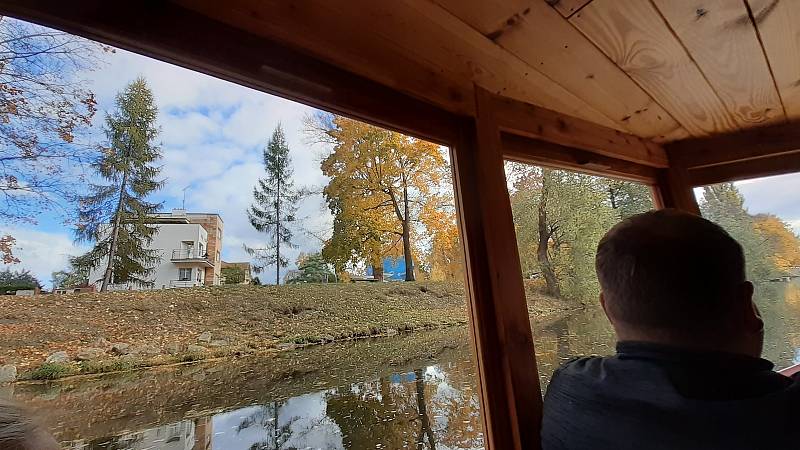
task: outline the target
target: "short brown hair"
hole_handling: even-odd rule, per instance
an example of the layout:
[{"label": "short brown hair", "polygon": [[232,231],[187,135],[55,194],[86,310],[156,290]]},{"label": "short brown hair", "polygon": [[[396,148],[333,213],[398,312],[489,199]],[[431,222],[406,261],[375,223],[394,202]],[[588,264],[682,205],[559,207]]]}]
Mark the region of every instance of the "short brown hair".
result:
[{"label": "short brown hair", "polygon": [[746,280],[744,254],[741,246],[721,227],[698,216],[675,210],[666,209],[633,216],[616,225],[600,241],[596,257],[596,270],[609,314],[630,326],[674,330],[700,330],[724,318],[733,308],[732,296],[737,286]]}]

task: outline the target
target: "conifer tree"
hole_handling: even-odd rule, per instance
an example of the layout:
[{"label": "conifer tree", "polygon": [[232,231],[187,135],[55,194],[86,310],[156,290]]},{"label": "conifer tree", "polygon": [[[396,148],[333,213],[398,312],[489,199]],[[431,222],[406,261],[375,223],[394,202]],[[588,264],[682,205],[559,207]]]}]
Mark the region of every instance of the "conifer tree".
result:
[{"label": "conifer tree", "polygon": [[149,279],[159,258],[156,250],[147,249],[158,229],[152,223],[151,215],[157,212],[161,205],[147,201],[148,196],[164,184],[158,178],[161,168],[153,164],[161,158],[161,149],[156,141],[159,131],[156,125],[157,111],[152,92],[143,78],[137,78],[117,95],[114,112],[107,115],[105,129],[108,146],[102,149],[102,155],[92,166],[106,184],[92,184],[88,195],[81,197],[79,204],[79,221],[76,233],[77,241],[94,242],[94,246],[88,253],[76,259],[76,265],[96,267],[106,264],[100,291],[105,291],[111,283],[130,283],[142,286],[152,285]]},{"label": "conifer tree", "polygon": [[251,224],[257,231],[265,233],[271,238],[266,248],[256,249],[245,246],[245,250],[259,262],[254,265],[254,271],[260,272],[267,266],[275,265],[276,275],[276,284],[280,284],[280,268],[288,266],[288,259],[281,254],[281,247],[294,248],[292,241],[293,234],[290,227],[296,219],[297,204],[301,198],[301,194],[295,187],[292,179],[293,173],[288,145],[282,128],[279,123],[262,154],[266,176],[259,180],[253,191],[254,201],[248,211],[248,217]]}]

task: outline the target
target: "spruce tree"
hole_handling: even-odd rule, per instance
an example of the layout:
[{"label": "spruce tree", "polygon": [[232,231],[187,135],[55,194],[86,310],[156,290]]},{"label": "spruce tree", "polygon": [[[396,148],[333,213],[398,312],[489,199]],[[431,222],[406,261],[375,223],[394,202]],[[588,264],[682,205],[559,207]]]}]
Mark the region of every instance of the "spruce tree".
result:
[{"label": "spruce tree", "polygon": [[286,257],[281,255],[281,247],[294,248],[292,241],[293,234],[290,226],[296,219],[297,204],[302,194],[295,188],[292,178],[293,174],[289,149],[282,127],[278,124],[263,152],[263,160],[266,176],[259,180],[253,191],[254,201],[248,211],[249,221],[256,230],[267,234],[271,238],[266,248],[256,249],[245,246],[245,250],[256,258],[259,264],[254,264],[254,271],[259,272],[267,266],[275,265],[276,275],[276,284],[280,284],[280,269],[289,265]]},{"label": "spruce tree", "polygon": [[79,221],[76,232],[76,239],[81,242],[95,242],[94,247],[86,254],[76,259],[76,264],[95,268],[105,264],[105,270],[100,291],[106,291],[110,283],[130,283],[141,286],[151,286],[149,279],[159,258],[158,251],[147,249],[157,231],[157,227],[152,223],[152,215],[158,211],[161,205],[147,201],[147,196],[162,186],[164,181],[158,180],[161,167],[153,164],[161,158],[160,146],[156,141],[159,131],[156,125],[157,111],[152,92],[143,78],[137,78],[116,96],[115,111],[106,116],[105,133],[109,145],[102,149],[102,156],[91,165],[106,184],[92,184],[88,195],[81,197],[79,205]]}]

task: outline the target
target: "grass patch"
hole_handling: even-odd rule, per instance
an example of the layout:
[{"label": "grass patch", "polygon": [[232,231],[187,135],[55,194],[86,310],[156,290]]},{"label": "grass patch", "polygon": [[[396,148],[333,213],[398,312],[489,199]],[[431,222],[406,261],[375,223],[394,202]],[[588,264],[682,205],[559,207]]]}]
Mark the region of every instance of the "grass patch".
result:
[{"label": "grass patch", "polygon": [[52,380],[64,377],[72,374],[74,370],[72,366],[70,365],[59,363],[45,363],[40,366],[29,373],[28,378],[35,380]]},{"label": "grass patch", "polygon": [[207,358],[206,357],[206,356],[200,353],[188,353],[181,355],[178,359],[178,361],[182,363],[186,362],[190,362],[199,361]]},{"label": "grass patch", "polygon": [[80,373],[85,374],[107,373],[112,372],[126,371],[133,370],[143,365],[141,362],[128,360],[112,360],[108,361],[84,361],[79,364]]}]

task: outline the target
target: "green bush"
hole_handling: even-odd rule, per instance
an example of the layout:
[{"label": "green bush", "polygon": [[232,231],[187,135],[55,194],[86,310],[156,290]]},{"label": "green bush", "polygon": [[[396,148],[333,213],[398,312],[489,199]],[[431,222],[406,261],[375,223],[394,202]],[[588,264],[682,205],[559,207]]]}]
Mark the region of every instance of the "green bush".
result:
[{"label": "green bush", "polygon": [[199,361],[205,359],[205,356],[199,353],[187,353],[182,355],[181,355],[178,360],[180,362],[192,362]]},{"label": "green bush", "polygon": [[71,366],[59,363],[44,363],[29,374],[29,378],[35,380],[52,380],[64,377],[70,375],[73,370]]},{"label": "green bush", "polygon": [[8,294],[12,294],[19,290],[31,290],[35,289],[35,286],[27,284],[13,284],[9,285],[4,285],[0,286],[0,294],[4,295]]},{"label": "green bush", "polygon": [[86,374],[115,372],[132,370],[140,366],[142,363],[126,360],[117,360],[113,361],[84,361],[80,363],[80,372]]}]

